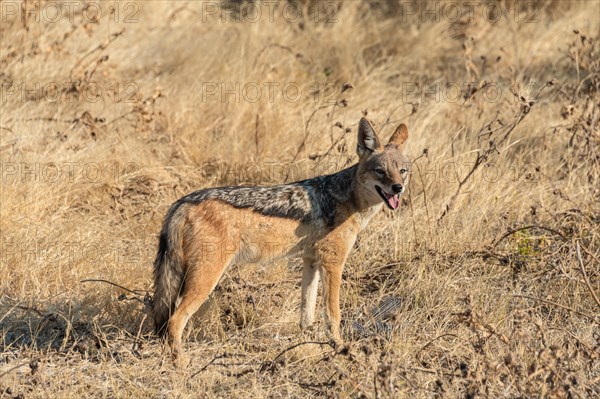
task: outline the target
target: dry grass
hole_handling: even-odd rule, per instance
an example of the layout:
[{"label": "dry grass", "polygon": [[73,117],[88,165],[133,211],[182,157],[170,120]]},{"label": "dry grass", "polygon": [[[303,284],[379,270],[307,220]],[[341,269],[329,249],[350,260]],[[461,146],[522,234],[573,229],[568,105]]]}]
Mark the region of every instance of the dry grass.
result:
[{"label": "dry grass", "polygon": [[[276,7],[272,22],[266,10],[257,22],[220,20],[220,14],[210,15],[217,2],[121,2],[113,15],[102,2],[103,16],[93,21],[94,8],[75,6],[72,21],[65,14],[54,23],[46,2],[38,2],[43,18],[20,18],[5,0],[2,4],[0,155],[2,159],[0,301],[0,397],[309,397],[588,398],[600,395],[600,265],[599,2],[527,1],[536,18],[527,20],[528,9],[513,10],[525,2],[500,1],[509,14],[482,16],[482,4],[455,21],[425,22],[394,2],[328,2],[338,9],[330,22],[313,2],[300,2],[306,15],[322,15],[290,23]],[[342,292],[343,318],[362,321],[384,297],[400,298],[400,308],[390,322],[392,333],[349,340],[348,347],[335,351],[326,342],[322,322],[311,332],[298,331],[300,269],[297,262],[234,267],[186,331],[184,341],[193,361],[186,370],[176,371],[164,358],[139,300],[151,286],[151,270],[161,218],[172,201],[195,189],[223,184],[274,183],[332,171],[354,161],[356,123],[365,112],[388,136],[399,120],[409,124],[413,169],[411,186],[398,213],[382,211],[360,237],[346,267]],[[108,284],[80,281],[102,278],[139,291],[136,295]],[[223,83],[230,88],[240,83],[239,102],[231,94],[222,99]],[[251,103],[257,84],[263,96]],[[465,2],[450,3],[464,10]]]}]

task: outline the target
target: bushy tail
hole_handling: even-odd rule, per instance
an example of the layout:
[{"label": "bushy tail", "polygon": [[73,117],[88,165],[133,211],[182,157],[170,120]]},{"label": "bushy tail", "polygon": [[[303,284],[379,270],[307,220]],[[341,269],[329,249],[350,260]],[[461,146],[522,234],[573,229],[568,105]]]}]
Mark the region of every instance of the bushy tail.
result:
[{"label": "bushy tail", "polygon": [[160,337],[164,337],[167,332],[167,326],[169,318],[174,312],[177,299],[180,293],[181,288],[185,271],[185,266],[183,262],[183,230],[185,219],[185,206],[181,206],[181,203],[176,202],[169,210],[164,220],[159,240],[158,252],[154,265],[154,286],[153,313],[154,317],[155,331]]}]

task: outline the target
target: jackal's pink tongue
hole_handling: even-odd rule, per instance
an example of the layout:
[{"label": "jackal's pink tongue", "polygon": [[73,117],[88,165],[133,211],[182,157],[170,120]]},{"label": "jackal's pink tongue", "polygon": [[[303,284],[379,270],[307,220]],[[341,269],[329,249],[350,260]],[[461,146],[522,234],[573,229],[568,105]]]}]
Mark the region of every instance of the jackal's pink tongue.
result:
[{"label": "jackal's pink tongue", "polygon": [[390,195],[386,193],[385,193],[387,201],[391,208],[395,210],[396,209],[399,207],[399,199],[397,195]]}]

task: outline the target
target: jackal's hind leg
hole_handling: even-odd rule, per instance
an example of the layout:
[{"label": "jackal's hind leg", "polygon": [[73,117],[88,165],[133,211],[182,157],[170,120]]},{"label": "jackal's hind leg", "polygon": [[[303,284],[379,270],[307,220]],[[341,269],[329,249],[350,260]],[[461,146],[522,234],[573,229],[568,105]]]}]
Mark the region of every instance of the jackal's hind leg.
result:
[{"label": "jackal's hind leg", "polygon": [[221,256],[224,254],[214,254],[214,256],[208,256],[204,259],[192,263],[188,269],[183,288],[181,303],[170,318],[168,326],[168,335],[172,356],[178,366],[182,365],[181,354],[181,342],[183,331],[189,319],[200,307],[206,300],[220,279],[222,275],[234,256],[233,253],[226,256]]}]

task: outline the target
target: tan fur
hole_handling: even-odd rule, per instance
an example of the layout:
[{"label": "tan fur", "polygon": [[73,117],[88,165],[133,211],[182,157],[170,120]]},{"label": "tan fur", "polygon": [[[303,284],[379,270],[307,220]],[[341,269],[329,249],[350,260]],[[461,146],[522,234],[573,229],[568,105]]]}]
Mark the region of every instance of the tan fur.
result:
[{"label": "tan fur", "polygon": [[[361,156],[356,174],[356,181],[352,199],[337,205],[333,225],[317,220],[309,223],[289,218],[264,215],[250,208],[239,208],[219,199],[207,199],[197,203],[186,203],[173,213],[175,222],[165,221],[165,231],[178,231],[177,240],[168,240],[180,246],[180,251],[174,250],[179,267],[183,267],[181,278],[168,281],[171,286],[179,280],[181,301],[168,321],[167,334],[173,356],[177,359],[181,354],[181,339],[184,327],[189,319],[206,300],[230,264],[265,262],[288,256],[302,256],[304,263],[300,324],[303,328],[313,324],[318,282],[322,279],[326,316],[331,338],[341,344],[339,294],[343,268],[358,234],[385,203],[373,185],[380,185],[388,194],[393,184],[405,184],[407,177],[400,172],[403,160],[398,147],[402,146],[408,135],[406,126],[400,125],[386,146],[382,146],[373,131],[369,137],[370,124],[361,122],[367,131],[362,147],[357,149]],[[164,301],[165,291],[159,287],[167,283],[162,280],[174,277],[161,277],[165,267],[157,259],[157,290],[155,301]],[[369,165],[376,156],[380,166],[388,170],[384,178],[375,174]]]}]

